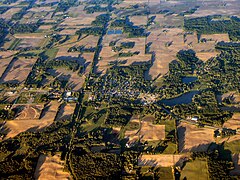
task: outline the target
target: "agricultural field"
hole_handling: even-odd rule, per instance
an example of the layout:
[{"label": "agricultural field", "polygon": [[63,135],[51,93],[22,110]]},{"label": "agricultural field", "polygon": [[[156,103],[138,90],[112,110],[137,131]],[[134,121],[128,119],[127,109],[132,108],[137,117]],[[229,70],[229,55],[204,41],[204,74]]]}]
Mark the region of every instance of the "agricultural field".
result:
[{"label": "agricultural field", "polygon": [[54,180],[61,179],[71,179],[71,177],[69,173],[68,172],[64,172],[64,161],[62,161],[60,156],[61,155],[57,154],[53,156],[51,156],[41,155],[38,160],[37,166],[35,171],[34,176],[37,179],[46,179],[50,178]]},{"label": "agricultural field", "polygon": [[24,82],[31,71],[33,66],[37,59],[35,58],[27,58],[29,59],[22,58],[18,58],[16,59],[11,61],[11,63],[9,64],[1,78],[1,83],[11,82],[14,83],[18,83],[20,84]]},{"label": "agricultural field", "polygon": [[208,161],[204,160],[197,159],[191,162],[187,162],[182,171],[181,172],[181,179],[184,179],[186,177],[188,179],[192,179],[198,177],[199,180],[204,180],[208,179],[208,171],[207,162]]},{"label": "agricultural field", "polygon": [[215,142],[214,135],[214,129],[203,128],[199,128],[194,125],[189,124],[181,122],[178,126],[179,150],[181,152],[197,152],[206,151],[211,143],[214,142]]},{"label": "agricultural field", "polygon": [[43,110],[42,111],[40,118],[40,120],[43,120],[54,121],[56,117],[59,105],[60,105],[59,102],[55,101],[51,101],[50,103],[46,104]]},{"label": "agricultural field", "polygon": [[240,0],[206,0],[95,0],[1,0],[0,5],[0,170],[1,179],[170,179],[239,179],[240,173],[240,93],[240,29]]},{"label": "agricultural field", "polygon": [[38,104],[40,105],[14,105],[12,108],[17,110],[18,111],[15,117],[16,120],[28,120],[39,119],[43,108],[43,105],[42,105]]},{"label": "agricultural field", "polygon": [[169,154],[170,155],[165,155],[161,154],[163,155],[142,155],[138,160],[138,166],[148,166],[157,167],[155,166],[165,167],[178,166],[182,166],[185,161],[187,161],[187,160],[189,156],[186,154],[173,155]]},{"label": "agricultural field", "polygon": [[127,129],[125,132],[125,138],[127,138],[130,145],[131,144],[136,142],[139,140],[142,142],[151,141],[155,141],[164,140],[165,138],[165,125],[157,125],[153,124],[154,120],[154,117],[150,116],[146,116],[141,119],[138,117],[133,116],[130,120],[128,124],[125,128]]},{"label": "agricultural field", "polygon": [[75,109],[76,104],[74,103],[69,103],[65,104],[61,104],[56,118],[56,121],[61,120],[66,120],[71,119]]}]

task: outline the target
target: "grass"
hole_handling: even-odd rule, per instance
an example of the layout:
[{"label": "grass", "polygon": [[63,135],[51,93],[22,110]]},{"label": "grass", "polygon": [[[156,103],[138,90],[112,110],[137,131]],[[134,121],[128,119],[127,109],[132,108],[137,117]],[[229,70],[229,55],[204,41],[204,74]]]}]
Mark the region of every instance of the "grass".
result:
[{"label": "grass", "polygon": [[177,145],[171,142],[168,142],[168,146],[167,147],[163,152],[163,154],[173,154],[177,152]]},{"label": "grass", "polygon": [[106,114],[102,114],[102,116],[100,117],[96,123],[95,123],[91,120],[86,123],[87,124],[82,125],[84,131],[89,132],[99,127],[104,124],[106,116]]},{"label": "grass", "polygon": [[207,161],[205,160],[196,159],[196,160],[191,162],[187,162],[181,173],[181,177],[183,178],[186,177],[187,179],[191,179],[204,180],[208,179],[208,172]]},{"label": "grass", "polygon": [[21,93],[21,94],[18,99],[17,102],[17,104],[24,104],[28,103],[29,99],[30,98],[29,93]]},{"label": "grass", "polygon": [[45,56],[46,54],[49,58],[50,59],[54,59],[56,57],[58,50],[59,49],[49,49],[45,51]]},{"label": "grass", "polygon": [[11,45],[10,44],[9,50],[14,50],[18,45],[21,41],[21,39],[15,39]]},{"label": "grass", "polygon": [[160,177],[160,179],[167,180],[173,180],[174,178],[173,177],[172,168],[170,167],[160,167],[156,169],[157,173],[156,172],[157,177]]},{"label": "grass", "polygon": [[237,141],[227,142],[224,144],[224,149],[228,149],[229,150],[233,153],[239,153],[240,151],[240,140],[235,140]]}]

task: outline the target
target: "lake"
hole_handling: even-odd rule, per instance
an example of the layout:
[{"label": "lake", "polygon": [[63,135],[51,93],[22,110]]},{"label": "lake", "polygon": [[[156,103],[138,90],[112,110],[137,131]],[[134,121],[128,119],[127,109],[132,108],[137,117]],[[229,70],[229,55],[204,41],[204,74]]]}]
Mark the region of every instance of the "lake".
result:
[{"label": "lake", "polygon": [[192,101],[193,96],[200,93],[200,91],[191,91],[186,93],[185,93],[175,98],[169,99],[164,99],[159,102],[165,104],[169,106],[174,106],[180,104],[190,104]]},{"label": "lake", "polygon": [[188,84],[197,80],[199,78],[195,76],[190,76],[188,77],[183,77],[182,80],[183,83]]},{"label": "lake", "polygon": [[109,35],[116,34],[122,34],[123,33],[122,30],[108,30],[107,34]]}]

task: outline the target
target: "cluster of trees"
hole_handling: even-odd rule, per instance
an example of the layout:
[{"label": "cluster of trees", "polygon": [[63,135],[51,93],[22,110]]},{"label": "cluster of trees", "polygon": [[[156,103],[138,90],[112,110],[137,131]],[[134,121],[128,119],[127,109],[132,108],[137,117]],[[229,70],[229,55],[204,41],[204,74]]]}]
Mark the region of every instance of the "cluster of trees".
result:
[{"label": "cluster of trees", "polygon": [[36,31],[39,27],[41,24],[39,23],[25,24],[21,24],[17,23],[15,24],[11,27],[10,32],[11,34],[20,33],[32,33]]},{"label": "cluster of trees", "polygon": [[212,89],[217,93],[224,93],[230,91],[238,91],[240,88],[240,84],[235,82],[240,82],[240,69],[239,71],[240,63],[240,49],[235,48],[232,50],[222,50],[220,55],[206,62],[204,68],[201,73],[201,84],[207,86],[207,87]]},{"label": "cluster of trees", "polygon": [[133,48],[135,46],[135,42],[122,42],[120,46],[120,48],[126,49]]},{"label": "cluster of trees", "polygon": [[63,12],[67,11],[70,7],[74,6],[77,1],[78,0],[61,0],[58,4],[57,8],[56,8],[55,12]]},{"label": "cluster of trees", "polygon": [[84,11],[85,11],[89,14],[92,14],[96,12],[104,12],[108,11],[108,5],[107,7],[103,7],[99,5],[94,5],[96,6],[85,6]]},{"label": "cluster of trees", "polygon": [[177,105],[173,108],[173,112],[177,115],[181,116],[185,118],[188,116],[196,116],[196,114],[199,118],[199,120],[197,120],[203,124],[217,125],[221,125],[227,120],[232,117],[232,113],[231,113],[227,111],[222,111],[218,106],[218,105],[215,94],[213,91],[205,90],[207,91],[203,91],[199,94],[194,96],[193,101],[191,104],[187,104]]},{"label": "cluster of trees", "polygon": [[187,84],[182,81],[182,78],[186,76],[191,75],[195,72],[198,74],[198,72],[202,67],[203,62],[199,60],[196,56],[196,53],[192,50],[182,50],[177,53],[178,60],[170,62],[169,65],[169,74],[164,77],[163,82],[160,88],[156,89],[156,93],[157,91],[159,93],[161,98],[172,98],[176,96],[178,96],[194,88],[199,83],[198,81],[192,82]]},{"label": "cluster of trees", "polygon": [[145,29],[143,28],[138,26],[134,26],[132,22],[130,22],[128,17],[124,18],[126,19],[117,19],[111,23],[111,27],[115,28],[119,27],[123,28],[123,32],[126,33],[128,33],[129,37],[144,37],[146,36]]},{"label": "cluster of trees", "polygon": [[129,21],[126,17],[125,19],[117,19],[111,23],[111,27],[124,27],[128,22],[129,24]]},{"label": "cluster of trees", "polygon": [[5,4],[9,4],[17,2],[17,0],[3,0],[3,2],[1,3]]},{"label": "cluster of trees", "polygon": [[6,37],[7,33],[7,27],[8,29],[7,23],[3,20],[5,19],[0,19],[0,38],[1,42],[4,42],[4,38]]},{"label": "cluster of trees", "polygon": [[68,69],[74,72],[78,70],[79,70],[80,65],[78,61],[76,60],[68,60],[52,59],[54,60],[50,60],[46,61],[45,66],[45,67],[50,68],[56,68],[63,67]]},{"label": "cluster of trees", "polygon": [[83,28],[77,31],[76,30],[76,35],[82,36],[80,35],[85,34],[91,35],[98,36],[100,36],[102,34],[104,29],[101,27],[86,27],[88,28]]},{"label": "cluster of trees", "polygon": [[0,170],[1,178],[6,179],[34,179],[34,174],[38,160],[39,155],[42,154],[61,152],[64,154],[67,146],[71,137],[71,132],[72,124],[68,121],[59,121],[54,123],[45,129],[45,131],[34,133],[30,132],[26,132],[22,133],[15,137],[11,139],[0,142],[0,150],[2,157],[0,164]]},{"label": "cluster of trees", "polygon": [[186,11],[180,13],[179,15],[182,16],[189,15],[195,13],[200,6],[195,6],[195,7]]},{"label": "cluster of trees", "polygon": [[92,153],[83,148],[77,147],[72,151],[72,152],[70,156],[71,163],[71,167],[73,170],[73,174],[76,179],[83,179],[96,178],[96,179],[100,178],[113,179],[117,178],[118,180],[121,175],[122,169],[122,164],[121,160],[119,156],[115,154],[101,153]]},{"label": "cluster of trees", "polygon": [[239,18],[234,16],[227,20],[221,19],[223,17],[219,15],[214,15],[216,16],[199,17],[201,18],[185,19],[184,22],[184,26],[186,30],[196,31],[200,34],[205,34],[224,33],[229,33],[230,39],[234,41],[239,41],[240,39],[240,32],[239,28],[240,24],[240,20]]},{"label": "cluster of trees", "polygon": [[121,52],[119,53],[119,57],[130,57],[136,55],[137,55],[141,52],[137,51],[133,52],[127,51],[129,52]]},{"label": "cluster of trees", "polygon": [[93,26],[98,26],[103,27],[110,19],[110,15],[108,14],[102,14],[96,17],[96,18],[92,23]]},{"label": "cluster of trees", "polygon": [[70,47],[68,50],[68,52],[78,52],[82,53],[87,52],[95,52],[96,48],[95,47],[91,47],[87,48],[84,46],[83,45],[76,47],[77,46]]},{"label": "cluster of trees", "polygon": [[207,158],[208,167],[209,177],[211,179],[234,179],[234,177],[231,177],[229,173],[230,171],[234,169],[233,163],[231,157],[231,152],[228,150],[223,150],[223,146],[217,146],[217,147],[214,151],[206,152],[194,152],[191,156],[194,161],[197,158]]},{"label": "cluster of trees", "polygon": [[107,119],[106,120],[106,124],[112,126],[124,126],[128,123],[132,116],[132,114],[135,109],[134,109],[130,107],[124,106],[126,107],[122,106],[124,107],[110,107],[108,110],[108,114],[109,114]]},{"label": "cluster of trees", "polygon": [[6,12],[6,11],[10,9],[11,8],[7,7],[1,6],[0,9],[0,14],[2,14]]},{"label": "cluster of trees", "polygon": [[240,48],[240,43],[234,42],[226,42],[222,41],[217,43],[215,48],[221,50],[235,50],[235,49],[239,50]]},{"label": "cluster of trees", "polygon": [[15,112],[12,110],[10,110],[0,109],[0,120],[12,120],[14,117],[15,116]]},{"label": "cluster of trees", "polygon": [[90,0],[86,2],[89,4],[93,4],[97,5],[104,4],[112,4],[117,0]]}]

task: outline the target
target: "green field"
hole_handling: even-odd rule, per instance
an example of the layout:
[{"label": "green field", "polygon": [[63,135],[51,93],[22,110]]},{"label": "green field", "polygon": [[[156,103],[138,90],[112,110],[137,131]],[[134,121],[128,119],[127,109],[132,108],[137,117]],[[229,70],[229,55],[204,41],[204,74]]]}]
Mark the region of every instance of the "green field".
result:
[{"label": "green field", "polygon": [[59,49],[49,49],[45,51],[45,56],[46,54],[49,58],[50,59],[54,59],[56,57],[58,50]]},{"label": "green field", "polygon": [[181,173],[181,179],[183,179],[185,177],[190,180],[207,180],[208,178],[208,171],[207,162],[208,161],[204,160],[197,159],[191,162],[187,162]]},{"label": "green field", "polygon": [[15,39],[11,45],[10,44],[9,50],[14,50],[18,45],[21,41],[21,39]]},{"label": "green field", "polygon": [[240,151],[240,140],[235,140],[237,141],[227,142],[224,144],[224,148],[229,150],[233,153],[239,153]]}]

